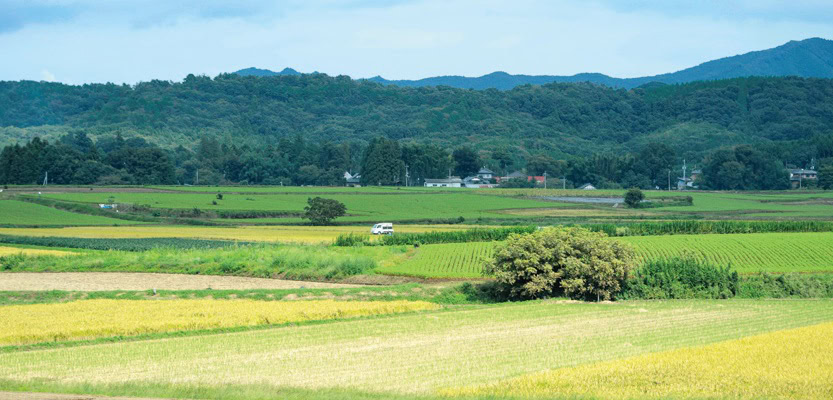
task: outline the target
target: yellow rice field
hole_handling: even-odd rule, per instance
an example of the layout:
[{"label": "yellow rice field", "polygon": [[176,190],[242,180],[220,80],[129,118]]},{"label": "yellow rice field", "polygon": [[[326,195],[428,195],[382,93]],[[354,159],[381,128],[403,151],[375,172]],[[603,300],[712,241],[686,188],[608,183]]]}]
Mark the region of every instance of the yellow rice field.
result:
[{"label": "yellow rice field", "polygon": [[775,332],[698,347],[680,349],[638,356],[631,358],[597,363],[533,374],[486,386],[447,390],[442,393],[449,395],[476,395],[526,397],[570,396],[610,399],[657,399],[666,398],[685,399],[718,398],[747,399],[796,399],[817,400],[833,398],[833,332],[833,322],[812,326]]},{"label": "yellow rice field", "polygon": [[421,301],[344,301],[324,300],[302,301],[209,300],[123,300],[97,299],[64,303],[0,306],[0,345],[18,345],[45,342],[90,339],[104,337],[178,331],[278,324],[293,322],[311,321],[437,309],[439,305]]},{"label": "yellow rice field", "polygon": [[[307,226],[251,226],[229,227],[173,226],[138,226],[126,227],[112,226],[90,227],[40,228],[0,228],[0,234],[8,235],[48,237],[103,238],[184,238],[274,242],[309,243],[332,242],[338,235],[349,233],[370,235],[370,225],[366,226],[329,226],[325,227]],[[408,233],[435,231],[450,231],[472,228],[466,225],[395,225],[395,232]]]},{"label": "yellow rice field", "polygon": [[5,256],[22,254],[25,255],[51,255],[58,256],[73,255],[77,253],[65,251],[44,249],[36,249],[26,248],[10,247],[0,246],[0,257]]}]

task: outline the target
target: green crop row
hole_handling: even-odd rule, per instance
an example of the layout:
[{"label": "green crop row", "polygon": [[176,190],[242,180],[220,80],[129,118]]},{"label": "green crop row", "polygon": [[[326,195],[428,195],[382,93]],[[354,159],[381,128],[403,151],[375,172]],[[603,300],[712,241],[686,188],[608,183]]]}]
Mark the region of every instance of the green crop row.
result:
[{"label": "green crop row", "polygon": [[534,232],[537,228],[533,226],[520,226],[516,227],[496,228],[478,228],[454,231],[436,231],[421,233],[402,233],[383,236],[373,242],[368,237],[363,235],[347,234],[339,235],[334,244],[338,246],[369,245],[393,246],[400,245],[415,245],[449,243],[480,242],[500,241],[505,240],[512,234],[522,234]]},{"label": "green crop row", "polygon": [[590,224],[582,226],[592,230],[603,232],[610,236],[642,236],[665,235],[698,234],[729,234],[752,233],[801,232],[833,232],[833,222],[822,221],[716,221],[683,220],[679,221],[647,222],[628,224]]},{"label": "green crop row", "polygon": [[115,250],[136,252],[159,248],[194,249],[207,249],[249,244],[249,242],[242,242],[219,240],[212,240],[177,238],[123,238],[105,239],[58,237],[44,237],[0,235],[0,243],[65,248],[73,248],[95,250]]},{"label": "green crop row", "polygon": [[483,266],[492,256],[496,244],[491,242],[477,242],[473,243],[450,243],[425,245],[417,248],[414,255],[405,262],[392,266],[380,268],[376,271],[384,274],[431,278],[481,278]]}]

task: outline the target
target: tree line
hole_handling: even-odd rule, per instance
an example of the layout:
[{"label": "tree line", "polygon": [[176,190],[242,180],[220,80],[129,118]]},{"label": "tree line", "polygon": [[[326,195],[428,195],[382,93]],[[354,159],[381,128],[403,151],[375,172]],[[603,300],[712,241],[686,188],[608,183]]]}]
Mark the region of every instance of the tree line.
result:
[{"label": "tree line", "polygon": [[[54,184],[146,185],[158,184],[217,185],[222,184],[338,186],[345,184],[345,172],[361,176],[361,185],[422,185],[425,179],[453,176],[465,177],[476,175],[481,166],[489,168],[499,177],[517,170],[532,176],[546,175],[553,180],[550,187],[575,187],[588,182],[600,188],[673,189],[680,174],[681,155],[665,143],[649,143],[637,151],[623,154],[604,153],[561,159],[542,154],[527,157],[519,162],[505,146],[489,152],[466,145],[451,150],[433,143],[402,142],[382,137],[373,138],[365,147],[357,143],[312,142],[299,135],[280,139],[277,144],[259,147],[222,141],[210,136],[202,137],[192,151],[180,145],[172,149],[164,149],[139,137],[125,139],[119,134],[93,140],[83,131],[77,130],[52,142],[36,138],[21,146],[17,144],[6,146],[0,152],[0,184],[41,184],[48,175],[48,182]],[[696,183],[703,189],[728,190],[774,190],[790,188],[787,165],[765,146],[742,145],[713,150],[701,162],[702,174]],[[819,186],[833,190],[833,158],[824,158],[821,163]],[[535,182],[509,181],[508,186],[534,186]]]}]

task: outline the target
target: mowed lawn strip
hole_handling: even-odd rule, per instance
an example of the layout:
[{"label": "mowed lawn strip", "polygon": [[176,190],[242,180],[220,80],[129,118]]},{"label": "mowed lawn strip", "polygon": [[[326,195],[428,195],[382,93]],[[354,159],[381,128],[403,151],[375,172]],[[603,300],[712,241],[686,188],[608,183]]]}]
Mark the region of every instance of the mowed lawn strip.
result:
[{"label": "mowed lawn strip", "polygon": [[608,304],[540,302],[506,304],[313,325],[293,326],[257,331],[0,354],[0,373],[7,381],[0,386],[42,381],[65,384],[115,385],[142,382],[151,385],[177,384],[213,387],[230,384],[306,388],[348,388],[373,391],[432,393],[442,388],[489,383],[534,372],[621,358],[683,347],[704,345],[761,333],[833,321],[833,304],[829,301],[722,301],[625,302]]},{"label": "mowed lawn strip", "polygon": [[609,399],[637,398],[644,399],[696,399],[711,398],[762,399],[766,398],[820,400],[833,398],[833,323],[826,323],[805,327],[779,331],[703,346],[680,349],[538,373],[482,387],[443,390],[446,395],[526,397],[570,396]]},{"label": "mowed lawn strip", "polygon": [[112,218],[74,213],[36,204],[12,200],[0,200],[0,225],[39,225],[50,226],[73,225],[79,226],[84,225],[132,225],[141,224],[141,222],[123,220]]}]

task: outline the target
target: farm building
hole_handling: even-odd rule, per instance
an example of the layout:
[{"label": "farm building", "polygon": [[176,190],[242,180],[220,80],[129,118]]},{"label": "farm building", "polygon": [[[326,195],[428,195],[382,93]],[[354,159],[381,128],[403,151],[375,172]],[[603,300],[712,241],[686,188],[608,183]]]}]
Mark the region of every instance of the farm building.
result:
[{"label": "farm building", "polygon": [[808,180],[815,180],[818,178],[817,171],[813,169],[789,169],[790,181],[793,188],[799,188],[803,186],[803,181]]},{"label": "farm building", "polygon": [[495,173],[484,166],[479,170],[477,174],[477,178],[489,180],[493,178]]},{"label": "farm building", "polygon": [[463,180],[458,177],[449,177],[451,178],[435,179],[425,179],[424,186],[427,187],[454,187],[458,188],[462,187]]},{"label": "farm building", "polygon": [[351,187],[360,187],[361,176],[362,175],[358,174],[353,175],[348,172],[345,172],[344,175],[346,186]]}]

